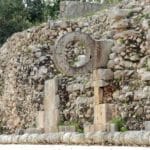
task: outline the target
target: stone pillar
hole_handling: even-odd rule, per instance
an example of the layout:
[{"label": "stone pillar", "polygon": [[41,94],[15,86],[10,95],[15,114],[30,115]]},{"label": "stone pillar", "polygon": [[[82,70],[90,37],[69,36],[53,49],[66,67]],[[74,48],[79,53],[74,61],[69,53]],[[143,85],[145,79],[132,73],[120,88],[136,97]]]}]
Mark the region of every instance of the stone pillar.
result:
[{"label": "stone pillar", "polygon": [[85,128],[84,130],[89,132],[90,131],[104,131],[109,130],[110,120],[111,122],[112,118],[116,115],[116,108],[114,104],[112,104],[104,103],[103,99],[104,93],[104,87],[108,85],[108,81],[113,79],[113,72],[109,69],[97,69],[93,71],[93,77],[94,95],[94,124]]},{"label": "stone pillar", "polygon": [[98,75],[97,70],[95,70],[93,71],[93,75],[94,89],[94,104],[97,105],[101,103],[103,103],[103,87],[102,87],[97,83],[101,81],[99,80],[100,78]]},{"label": "stone pillar", "polygon": [[53,78],[55,79],[47,80],[45,83],[45,92],[44,105],[44,109],[45,113],[44,114],[44,128],[46,133],[53,132],[58,132],[59,115],[59,97],[57,93],[58,91],[58,80],[57,78]]},{"label": "stone pillar", "polygon": [[101,104],[95,105],[94,110],[94,121],[95,131],[101,130],[102,131],[110,130],[109,129],[110,121],[111,121],[115,114],[115,106],[114,104],[110,104],[104,103],[105,104]]}]

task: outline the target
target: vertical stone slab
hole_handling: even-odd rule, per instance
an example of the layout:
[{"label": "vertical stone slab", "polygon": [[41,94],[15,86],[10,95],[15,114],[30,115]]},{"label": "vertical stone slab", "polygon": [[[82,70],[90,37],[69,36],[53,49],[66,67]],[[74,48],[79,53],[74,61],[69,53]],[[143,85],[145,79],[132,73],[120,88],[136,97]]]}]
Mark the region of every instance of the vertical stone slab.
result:
[{"label": "vertical stone slab", "polygon": [[59,115],[59,96],[57,95],[58,87],[58,80],[59,79],[55,78],[51,80],[47,80],[45,83],[45,90],[44,107],[44,112],[45,110],[44,117],[44,125],[45,131],[46,133],[53,132],[58,132]]},{"label": "vertical stone slab", "polygon": [[[100,86],[95,84],[94,87],[94,104],[96,105],[102,103],[103,103],[103,88],[100,88]],[[99,82],[100,77],[98,73],[98,70],[94,70],[93,73],[93,82]]]},{"label": "vertical stone slab", "polygon": [[99,104],[103,102],[103,88],[101,88],[97,86],[95,87],[94,88],[94,103],[95,105]]},{"label": "vertical stone slab", "polygon": [[94,108],[94,124],[96,128],[95,130],[99,130],[104,131],[107,129],[108,129],[108,125],[112,119],[116,114],[116,108],[114,104],[98,104],[100,105],[95,105]]},{"label": "vertical stone slab", "polygon": [[44,129],[44,111],[38,111],[37,114],[37,121],[36,119],[37,123],[37,128],[40,129]]}]

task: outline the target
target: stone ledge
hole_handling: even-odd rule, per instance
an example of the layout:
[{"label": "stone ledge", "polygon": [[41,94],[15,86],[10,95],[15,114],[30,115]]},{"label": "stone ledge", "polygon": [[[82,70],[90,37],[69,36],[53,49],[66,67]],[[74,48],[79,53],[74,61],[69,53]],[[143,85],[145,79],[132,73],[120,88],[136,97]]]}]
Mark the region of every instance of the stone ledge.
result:
[{"label": "stone ledge", "polygon": [[34,134],[14,135],[0,135],[0,144],[79,144],[83,145],[90,144],[105,145],[109,144],[116,145],[128,145],[135,146],[133,145],[140,146],[150,146],[150,131],[136,131],[116,132],[103,132],[97,131],[99,132],[90,132],[85,134],[83,133],[70,132],[66,133],[61,132],[57,133],[41,134]]}]

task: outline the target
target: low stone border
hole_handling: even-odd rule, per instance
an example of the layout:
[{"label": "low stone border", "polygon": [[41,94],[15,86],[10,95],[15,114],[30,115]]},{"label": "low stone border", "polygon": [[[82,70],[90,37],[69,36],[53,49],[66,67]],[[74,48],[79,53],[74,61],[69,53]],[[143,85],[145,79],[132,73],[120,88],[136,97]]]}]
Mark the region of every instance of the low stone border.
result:
[{"label": "low stone border", "polygon": [[40,134],[33,134],[15,135],[0,135],[0,144],[79,144],[83,145],[88,144],[94,145],[92,144],[103,145],[109,145],[107,144],[118,145],[143,146],[150,146],[150,131],[129,131],[125,132],[103,132],[85,133],[87,134],[79,133],[73,133],[75,132],[69,133],[61,133],[63,132],[58,133]]}]

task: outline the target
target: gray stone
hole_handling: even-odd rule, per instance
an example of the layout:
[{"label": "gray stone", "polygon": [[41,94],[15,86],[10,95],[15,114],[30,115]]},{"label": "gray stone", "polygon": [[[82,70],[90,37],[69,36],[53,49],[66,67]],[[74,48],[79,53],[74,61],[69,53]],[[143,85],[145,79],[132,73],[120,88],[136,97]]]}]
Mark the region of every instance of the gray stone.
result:
[{"label": "gray stone", "polygon": [[59,132],[75,132],[76,130],[75,126],[59,126]]},{"label": "gray stone", "polygon": [[[70,76],[82,74],[84,74],[88,72],[92,71],[93,63],[93,48],[95,49],[95,42],[88,34],[77,32],[72,32],[65,35],[64,35],[57,40],[55,44],[54,58],[54,62],[56,66],[61,72]],[[83,44],[85,48],[86,53],[84,57],[84,64],[82,59],[82,66],[80,66],[81,64],[78,66],[74,67],[69,65],[68,61],[67,60],[65,52],[66,46],[69,43],[74,41],[78,41],[82,43],[84,43]],[[85,60],[86,57],[86,62]]]},{"label": "gray stone", "polygon": [[96,11],[100,10],[101,4],[97,3],[82,2],[74,1],[64,1],[60,3],[60,17],[68,18],[72,18],[77,17],[84,16],[90,13],[96,12]]},{"label": "gray stone", "polygon": [[114,73],[109,69],[97,69],[99,70],[95,70],[93,74],[93,80],[105,80],[103,81],[107,80],[105,81],[109,80],[112,80],[114,76]]},{"label": "gray stone", "polygon": [[144,8],[143,12],[145,15],[150,14],[150,6],[148,5],[146,6],[144,6]]},{"label": "gray stone", "polygon": [[47,80],[45,83],[44,100],[44,112],[45,110],[44,117],[44,128],[46,133],[53,132],[58,132],[59,115],[59,96],[57,95],[58,89],[58,80],[59,79],[55,78],[51,80]]},{"label": "gray stone", "polygon": [[42,75],[47,73],[48,71],[48,70],[45,66],[41,66],[39,69],[39,75],[42,76]]},{"label": "gray stone", "polygon": [[84,85],[79,83],[75,83],[75,84],[68,85],[67,87],[67,91],[70,92],[81,90],[82,92],[84,88]]},{"label": "gray stone", "polygon": [[122,78],[124,74],[124,72],[120,70],[118,70],[114,72],[114,79],[118,79],[118,80],[122,79]]},{"label": "gray stone", "polygon": [[140,58],[138,54],[131,56],[130,59],[131,61],[135,61],[135,62],[140,60]]},{"label": "gray stone", "polygon": [[44,132],[42,129],[33,128],[29,128],[25,130],[24,133],[29,134],[40,134]]},{"label": "gray stone", "polygon": [[25,131],[24,129],[17,129],[15,132],[16,135],[23,135]]},{"label": "gray stone", "polygon": [[144,125],[146,131],[150,131],[150,121],[146,121],[145,120]]},{"label": "gray stone", "polygon": [[[106,67],[108,62],[110,53],[111,53],[111,49],[114,44],[114,41],[112,40],[101,39],[100,41],[96,41],[96,45],[98,45],[98,48],[97,46],[95,47],[96,49],[94,57],[94,60],[97,62],[94,62],[94,69],[102,68]],[[99,49],[101,50],[98,50]]]},{"label": "gray stone", "polygon": [[142,27],[146,30],[148,30],[150,27],[150,19],[148,20],[149,19],[144,19],[142,23]]},{"label": "gray stone", "polygon": [[77,133],[79,134],[76,133],[74,134],[72,134],[70,140],[71,143],[74,144],[84,144],[85,141],[84,134],[80,133],[81,134]]},{"label": "gray stone", "polygon": [[103,80],[96,80],[98,81],[93,81],[93,87],[96,87],[94,86],[99,87],[104,87],[110,84]]},{"label": "gray stone", "polygon": [[148,71],[144,72],[142,75],[141,73],[141,77],[142,81],[150,81],[150,72]]},{"label": "gray stone", "polygon": [[128,19],[124,19],[124,20],[119,21],[113,24],[111,28],[114,29],[125,29],[129,27],[129,20]]},{"label": "gray stone", "polygon": [[114,8],[111,12],[110,14],[112,18],[118,20],[124,18],[126,18],[128,15],[129,17],[130,11],[131,10],[125,9]]},{"label": "gray stone", "polygon": [[75,67],[80,67],[86,64],[88,61],[87,57],[84,55],[79,55],[77,58],[77,60],[74,64]]},{"label": "gray stone", "polygon": [[110,130],[111,132],[115,132],[118,131],[118,126],[116,124],[112,123],[110,125]]},{"label": "gray stone", "polygon": [[42,129],[44,129],[44,111],[38,111],[37,114],[36,123],[37,121],[37,128]]}]

